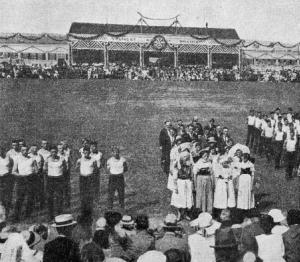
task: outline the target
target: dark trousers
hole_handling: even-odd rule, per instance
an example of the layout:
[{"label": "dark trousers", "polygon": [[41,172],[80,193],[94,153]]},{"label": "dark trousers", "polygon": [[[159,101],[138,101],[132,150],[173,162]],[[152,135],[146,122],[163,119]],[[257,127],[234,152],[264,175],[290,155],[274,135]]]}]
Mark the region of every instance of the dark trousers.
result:
[{"label": "dark trousers", "polygon": [[264,138],[264,151],[266,155],[268,161],[270,161],[272,156],[273,156],[272,140],[272,136],[271,138],[265,137]]},{"label": "dark trousers", "polygon": [[251,148],[253,148],[255,135],[255,127],[250,125],[248,125],[247,135],[246,144],[248,146]]},{"label": "dark trousers", "polygon": [[94,187],[94,176],[92,175],[90,176],[80,176],[79,181],[80,192],[81,212],[84,213],[85,211],[89,211],[92,215],[93,207],[94,195],[94,191],[92,190]]},{"label": "dark trousers", "polygon": [[118,193],[120,206],[124,209],[125,205],[124,201],[125,197],[125,186],[124,175],[122,174],[118,175],[111,175],[109,176],[108,193],[108,208],[111,209],[113,208],[113,204],[115,191],[119,192]]},{"label": "dark trousers", "polygon": [[163,170],[163,172],[167,174],[168,176],[170,169],[170,150],[163,150],[161,158],[161,166]]},{"label": "dark trousers", "polygon": [[36,177],[35,182],[34,180],[35,196],[35,204],[38,204],[40,209],[43,209],[45,205],[45,195],[44,176],[43,172],[39,172]]},{"label": "dark trousers", "polygon": [[258,153],[261,142],[261,133],[260,129],[256,128],[254,128],[254,153]]},{"label": "dark trousers", "polygon": [[48,208],[48,212],[50,219],[53,219],[55,215],[63,213],[62,212],[63,204],[64,190],[65,182],[65,178],[64,176],[54,177],[49,177],[48,175],[47,180],[47,196]]},{"label": "dark trousers", "polygon": [[14,176],[10,174],[6,174],[6,175],[0,177],[0,198],[4,207],[6,211],[6,216],[7,216],[11,208],[12,201],[13,185],[14,180]]},{"label": "dark trousers", "polygon": [[94,190],[94,197],[95,199],[99,198],[100,192],[100,170],[98,171],[94,174],[93,175],[93,180],[94,182],[92,187]]},{"label": "dark trousers", "polygon": [[71,201],[71,175],[70,170],[67,170],[64,175],[65,180],[64,191],[64,196],[63,198],[65,203],[67,207],[70,207]]},{"label": "dark trousers", "polygon": [[35,186],[34,184],[37,178],[36,175],[31,175],[27,176],[15,176],[16,194],[16,199],[14,215],[15,220],[19,220],[21,215],[23,203],[26,199],[27,201],[25,208],[25,216],[28,217],[31,215],[33,209],[35,194]]},{"label": "dark trousers", "polygon": [[292,152],[288,152],[287,150],[286,155],[286,159],[287,163],[286,170],[286,176],[289,178],[291,178],[293,174],[293,170],[295,166],[296,158],[296,151]]},{"label": "dark trousers", "polygon": [[273,144],[274,160],[275,164],[275,168],[279,168],[283,150],[283,141],[274,141]]}]

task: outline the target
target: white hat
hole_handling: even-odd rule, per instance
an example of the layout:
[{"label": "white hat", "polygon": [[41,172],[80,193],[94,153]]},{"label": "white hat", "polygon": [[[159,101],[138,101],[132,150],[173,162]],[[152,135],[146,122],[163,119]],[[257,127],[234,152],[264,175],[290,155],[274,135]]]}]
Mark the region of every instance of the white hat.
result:
[{"label": "white hat", "polygon": [[105,259],[105,262],[126,262],[126,261],[120,258],[114,257],[109,258],[109,257]]},{"label": "white hat", "polygon": [[212,217],[209,213],[203,212],[204,213],[200,213],[197,219],[193,220],[190,224],[192,226],[199,226],[201,228],[205,228],[211,226],[213,222]]},{"label": "white hat", "polygon": [[121,224],[124,225],[134,225],[135,222],[134,221],[130,215],[125,215],[122,217]]},{"label": "white hat", "polygon": [[96,225],[96,230],[104,230],[107,223],[106,219],[103,217],[101,217],[97,220]]},{"label": "white hat", "polygon": [[249,251],[245,253],[243,257],[243,260],[241,261],[246,262],[254,262],[256,261],[256,257],[254,253],[253,252],[249,252]]},{"label": "white hat", "polygon": [[54,224],[52,224],[52,226],[57,228],[58,227],[65,227],[75,225],[78,223],[72,218],[74,217],[70,214],[61,214],[63,215],[56,216],[55,219]]},{"label": "white hat", "polygon": [[165,227],[172,226],[176,226],[177,224],[177,218],[175,214],[171,214],[171,213],[167,215],[164,221]]},{"label": "white hat", "polygon": [[286,219],[287,218],[283,215],[281,210],[277,209],[273,209],[269,211],[268,215],[270,215],[273,219],[274,223],[278,223]]},{"label": "white hat", "polygon": [[163,253],[158,251],[152,250],[153,251],[148,251],[142,255],[138,258],[137,262],[166,262],[166,257]]}]

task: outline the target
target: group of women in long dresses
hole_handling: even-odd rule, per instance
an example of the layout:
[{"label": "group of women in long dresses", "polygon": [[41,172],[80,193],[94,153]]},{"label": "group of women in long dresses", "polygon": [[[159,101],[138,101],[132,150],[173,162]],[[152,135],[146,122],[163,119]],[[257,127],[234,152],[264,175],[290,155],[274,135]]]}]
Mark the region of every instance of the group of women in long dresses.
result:
[{"label": "group of women in long dresses", "polygon": [[[212,214],[214,210],[221,210],[229,208],[237,208],[243,210],[249,210],[253,208],[255,204],[253,191],[254,185],[254,163],[250,160],[249,150],[245,146],[232,151],[230,147],[226,147],[225,149],[220,151],[212,145],[208,148],[201,149],[197,148],[197,144],[187,143],[181,143],[181,137],[177,137],[170,154],[171,161],[170,166],[170,172],[167,186],[172,192],[171,205],[178,209],[178,219],[185,218],[189,220],[189,211],[193,208],[200,212],[208,212]],[[246,148],[243,153],[242,148]]]}]

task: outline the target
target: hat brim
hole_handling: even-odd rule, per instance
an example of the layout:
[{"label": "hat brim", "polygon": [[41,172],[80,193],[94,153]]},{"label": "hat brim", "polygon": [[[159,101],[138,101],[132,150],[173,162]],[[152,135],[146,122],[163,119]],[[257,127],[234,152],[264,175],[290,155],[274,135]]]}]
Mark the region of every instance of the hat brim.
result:
[{"label": "hat brim", "polygon": [[29,245],[30,248],[34,247],[36,245],[41,242],[41,238],[37,233],[33,232],[34,234],[35,239],[34,242]]},{"label": "hat brim", "polygon": [[133,221],[127,222],[121,221],[121,224],[124,225],[130,225],[128,226],[133,225],[136,223]]},{"label": "hat brim", "polygon": [[64,227],[73,226],[77,224],[77,222],[76,221],[72,221],[72,222],[65,224],[61,224],[61,225],[54,223],[50,226],[57,228]]}]

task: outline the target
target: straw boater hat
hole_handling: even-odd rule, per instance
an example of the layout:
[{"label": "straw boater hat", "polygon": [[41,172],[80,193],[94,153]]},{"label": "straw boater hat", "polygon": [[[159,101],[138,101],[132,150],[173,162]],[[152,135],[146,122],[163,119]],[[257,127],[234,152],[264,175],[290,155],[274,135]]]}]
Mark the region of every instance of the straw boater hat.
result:
[{"label": "straw boater hat", "polygon": [[270,215],[273,219],[274,222],[277,223],[281,222],[287,218],[283,215],[283,214],[281,210],[277,209],[273,209],[269,211],[268,215]]},{"label": "straw boater hat", "polygon": [[107,222],[105,218],[103,217],[101,217],[97,220],[96,225],[96,230],[104,230],[107,224]]},{"label": "straw boater hat", "polygon": [[131,216],[127,215],[125,215],[122,217],[121,224],[126,226],[130,226],[134,225],[134,221]]},{"label": "straw boater hat", "polygon": [[217,143],[217,140],[216,142],[215,137],[209,137],[208,139],[208,143]]},{"label": "straw boater hat", "polygon": [[175,214],[168,214],[165,219],[164,222],[163,228],[178,228],[177,221],[178,223],[177,218]]},{"label": "straw boater hat", "polygon": [[72,218],[74,217],[70,214],[61,214],[63,215],[56,216],[53,224],[52,225],[52,226],[57,228],[61,227],[65,227],[72,226],[76,225],[78,223]]}]

